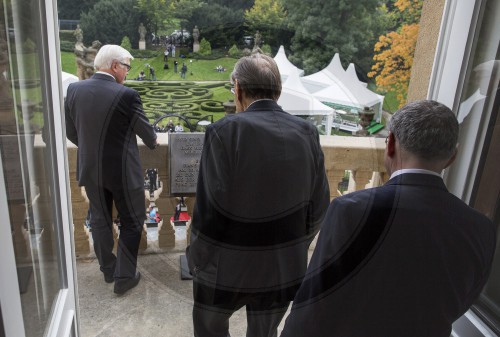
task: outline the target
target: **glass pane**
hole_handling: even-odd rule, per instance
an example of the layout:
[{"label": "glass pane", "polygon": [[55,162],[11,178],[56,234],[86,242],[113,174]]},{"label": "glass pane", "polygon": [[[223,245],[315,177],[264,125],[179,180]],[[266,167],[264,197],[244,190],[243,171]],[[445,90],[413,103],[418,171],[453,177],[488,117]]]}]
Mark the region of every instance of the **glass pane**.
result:
[{"label": "glass pane", "polygon": [[41,22],[41,14],[45,11],[36,0],[26,0],[16,1],[6,0],[0,3],[0,148],[2,167],[4,174],[6,187],[11,233],[0,233],[0,235],[11,235],[14,247],[26,336],[40,336],[46,329],[56,297],[60,289],[65,287],[61,264],[65,258],[59,251],[56,209],[58,204],[57,182],[53,173],[52,137],[50,136],[49,105],[45,94],[50,91],[46,84],[43,59],[44,51],[42,32],[45,23]]},{"label": "glass pane", "polygon": [[[486,1],[481,11],[480,23],[474,41],[458,117],[461,122],[461,133],[473,133],[481,122],[487,125],[486,137],[479,165],[472,198],[471,205],[495,221],[498,227],[500,220],[499,202],[498,198],[500,191],[500,178],[498,174],[498,157],[500,153],[500,121],[498,115],[500,108],[500,95],[499,91],[500,77],[500,22],[497,18],[500,14],[500,2]],[[481,296],[474,308],[491,327],[499,334],[500,320],[500,253],[497,248],[489,281],[485,287]],[[460,144],[460,146],[473,147],[477,145],[471,142],[467,144]],[[488,118],[482,122],[481,118]],[[467,139],[475,139],[474,136]]]}]

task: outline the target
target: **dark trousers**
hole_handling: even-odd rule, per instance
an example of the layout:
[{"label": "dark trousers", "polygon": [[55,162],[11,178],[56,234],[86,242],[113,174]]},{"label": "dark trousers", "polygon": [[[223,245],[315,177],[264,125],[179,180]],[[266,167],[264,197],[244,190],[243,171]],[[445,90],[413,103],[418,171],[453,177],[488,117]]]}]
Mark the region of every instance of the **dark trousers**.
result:
[{"label": "dark trousers", "polygon": [[[100,270],[107,275],[113,275],[115,279],[125,279],[135,277],[138,251],[145,218],[145,203],[144,190],[140,189],[129,191],[118,189],[111,190],[103,187],[85,186],[86,191],[90,204],[91,216],[91,226],[94,249],[95,253],[100,265]],[[114,243],[113,236],[113,232],[112,209],[113,201],[120,217],[120,222],[121,226],[116,257],[112,252]]]},{"label": "dark trousers", "polygon": [[194,337],[230,337],[229,330],[229,320],[232,314],[244,306],[246,306],[247,320],[247,330],[246,337],[277,337],[277,328],[285,314],[290,303],[290,301],[283,302],[275,301],[267,294],[262,295],[258,294],[238,293],[235,292],[223,294],[227,299],[226,303],[218,304],[208,304],[207,301],[216,290],[212,289],[200,284],[194,280],[193,285],[194,302],[193,313]]}]

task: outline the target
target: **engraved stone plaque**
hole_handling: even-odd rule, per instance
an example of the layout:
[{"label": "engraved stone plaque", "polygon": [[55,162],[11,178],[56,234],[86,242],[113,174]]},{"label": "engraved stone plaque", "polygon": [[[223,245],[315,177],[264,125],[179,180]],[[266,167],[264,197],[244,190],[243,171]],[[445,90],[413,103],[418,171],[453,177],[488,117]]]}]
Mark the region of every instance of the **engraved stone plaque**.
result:
[{"label": "engraved stone plaque", "polygon": [[169,193],[173,196],[189,196],[195,194],[201,157],[205,134],[200,132],[190,133],[169,133],[169,138],[168,142],[169,146]]}]

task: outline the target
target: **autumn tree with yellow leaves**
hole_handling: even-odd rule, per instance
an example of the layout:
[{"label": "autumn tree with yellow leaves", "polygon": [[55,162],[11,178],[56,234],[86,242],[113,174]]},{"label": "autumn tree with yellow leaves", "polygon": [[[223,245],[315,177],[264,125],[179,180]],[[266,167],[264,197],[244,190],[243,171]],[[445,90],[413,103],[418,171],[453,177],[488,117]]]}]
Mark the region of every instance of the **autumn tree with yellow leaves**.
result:
[{"label": "autumn tree with yellow leaves", "polygon": [[375,53],[374,59],[375,63],[372,67],[372,71],[367,75],[370,77],[375,77],[375,81],[379,89],[396,92],[398,102],[400,107],[405,104],[406,100],[412,65],[419,28],[419,23],[423,0],[398,0],[394,2],[395,10],[392,14],[399,27],[393,31],[379,37],[379,41],[375,45],[374,49]]}]

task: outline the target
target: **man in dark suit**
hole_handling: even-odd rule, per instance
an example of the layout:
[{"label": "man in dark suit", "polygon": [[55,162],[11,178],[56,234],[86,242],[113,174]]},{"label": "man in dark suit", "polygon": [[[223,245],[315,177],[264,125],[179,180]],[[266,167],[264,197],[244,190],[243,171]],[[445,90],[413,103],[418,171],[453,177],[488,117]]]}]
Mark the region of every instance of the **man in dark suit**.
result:
[{"label": "man in dark suit", "polygon": [[[136,91],[122,85],[130,68],[130,60],[134,58],[127,50],[115,45],[105,45],[99,51],[93,64],[98,71],[90,79],[71,84],[68,88],[65,104],[66,124],[66,132],[68,139],[78,146],[77,177],[80,186],[84,186],[90,203],[91,219],[91,227],[94,249],[106,282],[110,283],[114,281],[114,293],[121,294],[136,286],[140,279],[140,273],[136,271],[137,255],[145,216],[144,180],[136,138],[137,134],[149,148],[154,149],[157,145],[155,132],[143,112],[140,97]],[[120,217],[121,225],[116,258],[113,253],[112,206],[113,200]]]},{"label": "man in dark suit", "polygon": [[193,316],[195,336],[204,337],[229,336],[229,318],[236,311],[246,305],[248,326],[247,337],[271,337],[277,335],[277,328],[305,273],[308,247],[317,232],[329,202],[329,188],[324,166],[324,157],[320,146],[318,131],[312,124],[284,111],[276,104],[281,92],[281,79],[276,63],[268,56],[258,54],[238,60],[231,77],[234,87],[238,114],[226,117],[207,127],[201,161],[188,255],[189,266],[194,278],[194,301]]},{"label": "man in dark suit", "polygon": [[449,108],[434,101],[417,101],[404,106],[391,118],[385,154],[386,168],[391,177],[385,186],[359,191],[334,199],[328,210],[305,278],[294,300],[291,312],[286,321],[281,337],[314,336],[351,337],[395,337],[450,336],[452,323],[466,312],[479,295],[488,278],[495,248],[495,227],[487,217],[467,205],[447,190],[440,173],[453,162],[457,152],[458,124],[455,116]]}]

